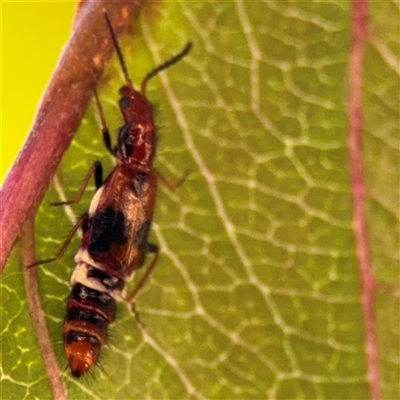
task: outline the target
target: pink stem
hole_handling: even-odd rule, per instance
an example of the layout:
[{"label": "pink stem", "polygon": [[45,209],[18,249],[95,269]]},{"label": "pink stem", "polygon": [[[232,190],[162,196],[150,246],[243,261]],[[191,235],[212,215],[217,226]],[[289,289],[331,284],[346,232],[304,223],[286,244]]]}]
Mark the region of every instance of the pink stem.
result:
[{"label": "pink stem", "polygon": [[[44,313],[41,302],[37,279],[37,268],[30,268],[28,269],[23,267],[23,272],[26,294],[27,292],[27,301],[32,318],[32,322],[38,341],[49,381],[53,394],[53,398],[59,400],[67,399],[66,389],[61,378],[62,374],[57,362],[52,341],[47,327]],[[25,223],[23,230],[22,243],[23,265],[27,265],[32,264],[35,260],[34,231],[34,224],[32,219]]]},{"label": "pink stem", "polygon": [[365,210],[365,188],[363,176],[362,141],[362,76],[364,45],[367,29],[367,0],[354,0],[353,5],[352,36],[352,42],[349,69],[349,121],[350,125],[349,142],[351,179],[353,202],[353,228],[355,233],[357,256],[359,261],[362,289],[362,303],[365,325],[365,346],[367,358],[368,379],[372,400],[380,400],[376,325],[373,294],[374,290],[374,279],[371,272],[370,257],[368,246],[368,235]]}]

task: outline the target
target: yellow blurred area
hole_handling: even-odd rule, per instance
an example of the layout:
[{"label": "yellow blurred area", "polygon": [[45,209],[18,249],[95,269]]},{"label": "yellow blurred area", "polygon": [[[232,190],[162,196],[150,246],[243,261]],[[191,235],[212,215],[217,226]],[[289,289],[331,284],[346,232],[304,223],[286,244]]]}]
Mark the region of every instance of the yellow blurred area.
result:
[{"label": "yellow blurred area", "polygon": [[2,98],[1,107],[1,154],[0,181],[3,182],[8,171],[16,157],[26,138],[35,116],[38,105],[57,63],[59,57],[70,35],[76,7],[76,1],[55,1],[45,2],[29,1],[25,2],[15,1],[1,3],[2,34],[1,83]]}]

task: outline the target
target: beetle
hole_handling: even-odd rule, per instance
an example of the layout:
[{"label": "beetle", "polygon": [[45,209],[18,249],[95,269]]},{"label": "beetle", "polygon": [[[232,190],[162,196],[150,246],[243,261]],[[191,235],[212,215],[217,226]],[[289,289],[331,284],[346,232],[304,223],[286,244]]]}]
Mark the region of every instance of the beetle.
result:
[{"label": "beetle", "polygon": [[96,162],[89,171],[81,187],[75,200],[52,204],[57,205],[73,203],[79,200],[90,178],[93,173],[97,189],[89,207],[89,211],[81,217],[68,236],[64,244],[55,258],[40,261],[30,266],[46,263],[61,258],[73,235],[81,227],[83,232],[81,245],[75,257],[76,266],[71,278],[72,289],[67,302],[67,311],[63,326],[63,339],[65,353],[73,376],[79,378],[97,364],[100,350],[107,340],[108,325],[114,321],[116,310],[116,300],[122,299],[125,283],[133,273],[144,265],[146,253],[151,252],[155,255],[145,273],[128,299],[133,311],[137,315],[134,303],[135,297],[146,281],[157,262],[159,252],[157,246],[148,243],[148,235],[155,205],[157,190],[157,173],[152,165],[155,154],[156,130],[152,106],[145,96],[146,86],[151,78],[180,60],[188,54],[193,44],[189,42],[181,52],[147,74],[143,80],[139,91],[134,88],[128,73],[125,62],[109,17],[105,11],[105,17],[125,78],[125,85],[119,90],[120,96],[119,105],[125,124],[119,129],[116,147],[112,146],[109,132],[97,93],[95,97],[103,125],[102,133],[105,146],[118,159],[115,167],[104,181],[101,162]]}]

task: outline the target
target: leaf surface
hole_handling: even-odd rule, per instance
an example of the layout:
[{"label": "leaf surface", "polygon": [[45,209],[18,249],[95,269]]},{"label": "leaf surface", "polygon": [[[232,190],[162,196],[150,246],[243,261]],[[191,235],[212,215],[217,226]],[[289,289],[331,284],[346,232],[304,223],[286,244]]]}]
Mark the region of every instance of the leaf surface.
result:
[{"label": "leaf surface", "polygon": [[[150,239],[160,247],[161,255],[153,275],[136,302],[146,330],[141,330],[125,304],[119,304],[117,321],[110,327],[110,344],[102,349],[101,364],[90,377],[74,380],[66,369],[64,376],[70,399],[198,398],[297,398],[368,399],[369,394],[359,271],[353,229],[348,145],[347,75],[351,41],[351,4],[347,2],[168,2],[147,8],[134,26],[135,38],[120,38],[131,76],[137,86],[150,69],[180,51],[189,39],[195,44],[190,56],[149,82],[147,96],[156,107],[159,135],[156,167],[173,183],[189,169],[190,175],[174,193],[161,184]],[[398,113],[399,107],[398,32],[399,10],[397,2],[371,3],[368,39],[363,73],[364,161],[371,260],[375,277],[381,283],[398,285],[399,275],[399,150]],[[4,398],[48,398],[52,396],[28,311],[19,258],[15,251],[2,277],[2,393]],[[37,259],[55,256],[72,226],[74,219],[87,210],[94,188],[90,186],[79,204],[72,207],[50,207],[49,202],[73,198],[92,163],[99,159],[108,173],[115,163],[102,144],[97,108],[91,105],[57,174],[58,184],[51,186],[36,218]],[[391,292],[376,290],[376,305],[381,397],[399,398],[399,301]],[[62,368],[66,367],[60,339],[74,257],[81,239],[75,236],[62,261],[40,267],[39,281],[44,309]],[[98,87],[110,130],[115,133],[122,123],[118,105],[118,89],[123,83],[119,65],[114,61]]]}]

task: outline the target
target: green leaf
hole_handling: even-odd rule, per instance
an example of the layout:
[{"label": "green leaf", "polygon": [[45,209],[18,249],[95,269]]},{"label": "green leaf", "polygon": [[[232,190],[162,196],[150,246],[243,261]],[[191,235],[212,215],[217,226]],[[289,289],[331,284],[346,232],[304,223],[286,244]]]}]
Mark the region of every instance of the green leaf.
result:
[{"label": "green leaf", "polygon": [[[130,74],[137,86],[150,69],[180,51],[190,39],[195,44],[191,55],[149,83],[147,95],[156,108],[159,136],[156,166],[172,183],[190,169],[190,176],[174,193],[160,183],[150,240],[160,246],[161,255],[153,274],[138,298],[137,307],[146,330],[140,328],[125,303],[119,304],[117,321],[110,326],[110,344],[102,349],[101,366],[93,371],[94,378],[73,379],[66,368],[63,376],[70,399],[200,398],[239,399],[274,398],[369,399],[360,277],[353,230],[348,141],[347,77],[351,47],[351,2],[239,2],[163,2],[145,10],[134,26],[135,37],[120,39]],[[398,3],[392,2],[369,4],[369,32],[363,74],[364,158],[369,246],[374,276],[380,284],[399,284],[399,136]],[[18,251],[14,252],[2,276],[2,357],[1,374],[3,399],[51,398],[49,383],[28,311]],[[69,208],[48,206],[51,201],[60,201],[61,191],[69,199],[74,198],[87,171],[96,159],[101,161],[107,174],[115,163],[102,144],[97,108],[91,105],[58,172],[59,186],[51,186],[36,217],[37,259],[50,258],[58,252],[75,219],[88,208],[94,187],[89,187],[79,204]],[[399,398],[399,300],[393,291],[378,287],[375,292],[381,398]],[[66,367],[60,337],[75,254],[81,243],[76,236],[61,261],[39,267],[38,275],[43,306],[61,367]],[[122,124],[118,103],[118,89],[123,83],[120,67],[115,61],[106,73],[99,89],[109,129],[115,133]],[[137,277],[128,286],[134,288]]]}]

